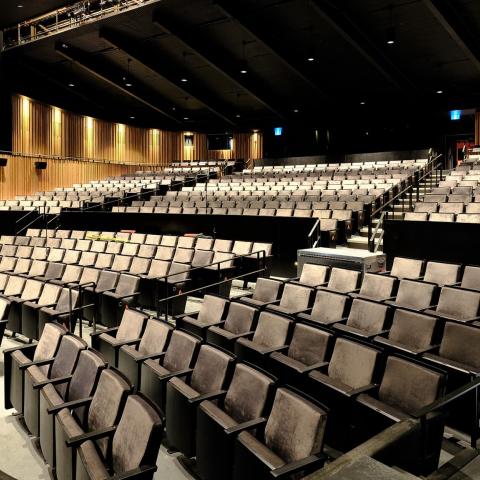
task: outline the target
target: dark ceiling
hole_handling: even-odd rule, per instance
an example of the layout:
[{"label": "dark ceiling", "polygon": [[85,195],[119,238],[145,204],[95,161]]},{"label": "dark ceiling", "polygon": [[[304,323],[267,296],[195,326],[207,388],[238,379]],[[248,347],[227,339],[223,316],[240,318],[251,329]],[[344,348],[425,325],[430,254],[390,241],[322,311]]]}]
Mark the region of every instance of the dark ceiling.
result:
[{"label": "dark ceiling", "polygon": [[[12,90],[82,113],[140,125],[199,130],[241,130],[279,124],[326,125],[330,122],[364,122],[366,118],[382,122],[387,119],[406,118],[414,111],[446,112],[450,108],[471,108],[480,104],[480,2],[476,0],[220,0],[163,0],[77,29],[5,51],[3,73],[8,76]],[[1,24],[8,25],[69,2],[49,0],[2,0]],[[395,44],[387,45],[387,29],[395,29]]]}]

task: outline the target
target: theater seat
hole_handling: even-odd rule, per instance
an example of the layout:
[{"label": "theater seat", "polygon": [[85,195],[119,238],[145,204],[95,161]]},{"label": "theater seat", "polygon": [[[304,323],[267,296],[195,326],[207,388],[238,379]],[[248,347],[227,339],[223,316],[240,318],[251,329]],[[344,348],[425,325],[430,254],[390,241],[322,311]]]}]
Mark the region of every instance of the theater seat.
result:
[{"label": "theater seat", "polygon": [[421,282],[404,279],[402,279],[399,284],[398,292],[395,299],[388,300],[384,303],[397,307],[402,307],[417,310],[423,310],[431,307],[433,295],[436,289],[436,285],[431,283]]},{"label": "theater seat", "polygon": [[283,286],[282,282],[275,280],[263,278],[258,278],[253,294],[240,297],[239,301],[258,308],[263,307],[269,303],[275,301],[280,298]]},{"label": "theater seat", "polygon": [[275,381],[270,377],[246,364],[237,364],[229,387],[224,397],[220,397],[217,401],[206,400],[201,403],[197,412],[196,463],[200,478],[212,480],[225,480],[231,478],[233,462],[233,451],[235,439],[239,433],[254,422],[261,423],[268,414],[268,401]]},{"label": "theater seat", "polygon": [[391,272],[386,272],[391,275],[400,279],[411,279],[415,280],[420,278],[423,272],[424,260],[418,260],[414,259],[399,257],[395,257],[392,267]]},{"label": "theater seat", "polygon": [[308,287],[298,285],[291,283],[287,283],[284,287],[280,300],[277,300],[266,305],[267,310],[287,315],[294,315],[307,310],[310,305],[310,300],[314,290]]},{"label": "theater seat", "polygon": [[[85,433],[101,431],[117,425],[131,387],[123,376],[111,369],[104,369],[101,374],[93,397],[89,397],[75,401],[73,405],[70,403],[58,405],[49,409],[49,413],[55,414],[55,423],[56,479],[61,480],[69,480],[75,478],[75,473],[77,461],[77,448],[80,444],[73,442]],[[96,447],[101,455],[107,455],[111,442],[106,438],[99,438],[96,442]],[[87,409],[85,422],[79,422],[71,412],[71,408],[83,407]]]},{"label": "theater seat", "polygon": [[[48,409],[60,405],[64,403],[81,399],[88,397],[94,393],[96,387],[102,370],[106,367],[106,363],[101,357],[91,350],[82,350],[79,355],[78,360],[72,375],[64,377],[64,382],[57,383],[53,381],[42,388],[40,392],[39,424],[40,430],[40,447],[43,455],[47,463],[53,468],[55,468],[55,419],[53,415],[48,413]],[[58,390],[58,386],[67,385],[62,396]],[[80,409],[76,413],[82,420],[82,410]]]},{"label": "theater seat", "polygon": [[205,295],[201,306],[199,312],[180,315],[175,317],[176,327],[191,333],[195,334],[204,339],[206,336],[207,329],[212,326],[218,326],[223,318],[229,302],[228,299],[212,295]]},{"label": "theater seat", "polygon": [[249,479],[262,480],[277,478],[296,478],[296,475],[303,476],[322,467],[324,459],[321,455],[327,417],[327,413],[319,406],[286,388],[279,388],[276,393],[272,409],[264,429],[257,428],[256,432],[244,431],[239,434],[235,446],[233,480],[240,480]]},{"label": "theater seat", "polygon": [[460,322],[470,322],[479,320],[480,296],[480,292],[458,289],[459,288],[443,287],[440,293],[438,304],[435,308],[426,309],[425,313],[439,317],[448,320]]},{"label": "theater seat", "polygon": [[424,277],[424,281],[436,284],[440,286],[449,285],[453,285],[458,281],[460,272],[461,265],[444,263],[434,262],[428,262],[426,268]]},{"label": "theater seat", "polygon": [[161,355],[165,351],[174,328],[167,323],[151,318],[147,322],[146,326],[140,341],[134,343],[121,346],[118,355],[118,368],[129,380],[134,387],[135,391],[139,390],[141,382],[141,366],[144,361],[157,355]]},{"label": "theater seat", "polygon": [[257,318],[258,310],[250,306],[235,302],[231,302],[228,307],[228,312],[225,321],[220,323],[220,325],[214,325],[209,327],[206,333],[206,339],[208,343],[218,346],[230,351],[234,351],[234,342],[239,338],[243,337],[248,338],[253,336]]},{"label": "theater seat", "polygon": [[365,273],[363,279],[361,287],[358,293],[349,293],[354,298],[361,298],[369,300],[382,301],[391,298],[395,290],[397,281],[395,277],[373,274],[375,273]]},{"label": "theater seat", "polygon": [[459,286],[464,289],[468,289],[473,290],[480,291],[480,267],[472,266],[466,266],[463,273],[462,280]]},{"label": "theater seat", "polygon": [[350,270],[333,267],[331,271],[329,280],[328,285],[324,287],[319,287],[322,289],[328,289],[326,290],[342,293],[347,293],[352,292],[358,288],[361,277],[361,272]]},{"label": "theater seat", "polygon": [[[87,348],[87,344],[81,339],[72,335],[63,335],[61,339],[57,354],[53,360],[44,363],[50,366],[49,370],[41,369],[39,365],[32,365],[26,369],[24,381],[24,409],[23,414],[26,427],[31,434],[38,437],[39,435],[39,421],[40,389],[55,380],[60,379],[71,374],[76,366],[80,352]],[[65,395],[66,389],[66,384],[62,384],[57,385],[57,390],[61,396]]]},{"label": "theater seat", "polygon": [[117,367],[119,351],[122,346],[139,344],[147,318],[147,314],[131,309],[125,309],[119,326],[91,333],[91,339],[92,347],[101,353],[109,364],[111,366]]},{"label": "theater seat", "polygon": [[350,307],[351,299],[348,295],[331,292],[327,290],[319,290],[316,294],[314,304],[312,309],[308,309],[305,313],[301,313],[297,315],[297,320],[304,321],[313,322],[314,324],[329,325],[346,319],[346,316]]},{"label": "theater seat", "polygon": [[316,287],[325,284],[327,280],[330,270],[331,269],[327,266],[305,263],[303,266],[300,277],[295,278],[290,280],[291,283],[293,283],[311,287]]},{"label": "theater seat", "polygon": [[166,385],[169,380],[175,376],[183,374],[191,368],[196,358],[201,341],[201,339],[186,333],[176,329],[172,334],[166,352],[145,360],[141,366],[141,378],[140,391],[158,406],[165,413],[166,397]]},{"label": "theater seat", "polygon": [[195,457],[196,431],[196,411],[201,402],[205,400],[214,400],[225,394],[225,390],[234,362],[234,357],[227,354],[220,350],[208,345],[202,345],[193,369],[169,380],[167,387],[166,418],[166,427],[169,444],[188,457]]},{"label": "theater seat", "polygon": [[414,212],[406,212],[404,215],[404,220],[407,221],[428,221],[429,215],[428,213]]}]

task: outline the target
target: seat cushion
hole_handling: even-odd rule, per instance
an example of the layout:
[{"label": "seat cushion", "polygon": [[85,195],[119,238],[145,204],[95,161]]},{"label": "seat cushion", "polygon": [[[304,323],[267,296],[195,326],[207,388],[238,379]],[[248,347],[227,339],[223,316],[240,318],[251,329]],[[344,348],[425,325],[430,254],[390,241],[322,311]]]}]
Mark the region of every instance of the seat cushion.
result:
[{"label": "seat cushion", "polygon": [[238,437],[239,441],[250,451],[266,465],[272,470],[284,466],[286,462],[248,432],[241,432]]}]

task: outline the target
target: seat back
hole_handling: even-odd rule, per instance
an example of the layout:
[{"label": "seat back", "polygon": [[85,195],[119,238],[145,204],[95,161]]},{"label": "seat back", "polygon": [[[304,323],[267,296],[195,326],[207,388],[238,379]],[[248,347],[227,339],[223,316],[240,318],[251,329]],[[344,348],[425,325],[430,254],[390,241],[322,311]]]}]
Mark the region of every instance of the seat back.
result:
[{"label": "seat back", "polygon": [[286,309],[296,311],[302,311],[308,308],[312,290],[311,288],[298,285],[294,284],[287,283],[284,288],[280,302],[280,306]]},{"label": "seat back", "polygon": [[470,266],[466,266],[462,277],[461,288],[469,289],[473,290],[480,291],[480,267]]},{"label": "seat back", "polygon": [[155,256],[157,247],[153,245],[151,245],[141,244],[138,252],[138,256],[144,258],[151,259]]},{"label": "seat back", "polygon": [[173,260],[175,262],[188,264],[191,263],[194,254],[194,250],[193,249],[185,248],[177,248],[174,255]]},{"label": "seat back", "polygon": [[316,405],[306,400],[290,390],[283,388],[279,388],[276,393],[271,412],[265,428],[265,445],[287,463],[295,462],[321,452],[323,447],[323,440],[327,416],[326,412]]},{"label": "seat back", "polygon": [[420,277],[422,273],[423,264],[423,260],[419,260],[399,257],[395,257],[391,271],[391,275],[401,279],[416,279]]},{"label": "seat back", "polygon": [[[61,340],[59,348],[51,367],[50,378],[56,378],[71,374],[73,371],[77,362],[80,351],[84,350],[88,347],[85,341],[73,335],[64,335]],[[55,387],[62,397],[65,397],[67,386],[66,382],[58,385],[55,385]]]},{"label": "seat back", "polygon": [[96,284],[96,290],[99,291],[109,290],[114,289],[116,285],[120,275],[118,273],[109,271],[101,271]]},{"label": "seat back", "polygon": [[347,325],[360,330],[370,333],[375,333],[385,329],[387,322],[387,315],[389,310],[388,306],[380,303],[359,299],[357,298],[353,300],[347,322]]},{"label": "seat back", "polygon": [[55,262],[49,262],[46,270],[44,275],[46,279],[54,279],[61,278],[65,270],[65,266],[63,264]]},{"label": "seat back", "polygon": [[288,351],[288,357],[300,362],[308,366],[325,360],[328,346],[333,337],[332,335],[316,328],[301,323],[297,323],[295,326],[291,342]]},{"label": "seat back", "polygon": [[192,265],[192,268],[204,266],[211,264],[213,259],[214,253],[212,250],[202,250],[196,249],[198,250],[195,250],[191,265]]},{"label": "seat back", "polygon": [[212,295],[205,295],[204,300],[201,307],[197,318],[200,323],[208,324],[217,323],[222,319],[226,308],[229,302],[228,299]]},{"label": "seat back", "polygon": [[426,283],[403,279],[400,283],[396,299],[396,303],[403,306],[411,306],[420,309],[430,307],[433,294],[435,290],[435,285]]},{"label": "seat back", "polygon": [[332,268],[328,284],[328,288],[345,293],[350,292],[356,289],[360,280],[361,273],[357,271],[350,270],[338,268]]},{"label": "seat back", "polygon": [[440,356],[468,366],[476,369],[480,369],[480,351],[477,343],[480,339],[480,329],[474,327],[451,322],[446,322],[442,340],[439,351]]},{"label": "seat back", "polygon": [[130,395],[127,400],[121,418],[114,435],[112,443],[112,466],[115,473],[121,473],[133,470],[143,465],[155,465],[161,441],[163,426],[159,413],[154,409],[152,405],[143,398],[137,395]]},{"label": "seat back", "polygon": [[150,267],[148,271],[148,277],[156,278],[166,276],[170,267],[170,263],[168,261],[158,260],[155,259],[151,261]]},{"label": "seat back", "polygon": [[141,341],[138,348],[139,353],[143,355],[150,355],[164,351],[172,332],[173,328],[165,322],[153,319],[148,319]]},{"label": "seat back", "polygon": [[130,340],[140,338],[145,325],[148,316],[138,311],[130,309],[125,309],[118,329],[116,335],[116,339],[121,340]]},{"label": "seat back", "polygon": [[258,324],[253,337],[253,342],[260,345],[271,348],[279,347],[285,345],[292,322],[288,319],[282,316],[267,312],[262,311],[259,317]]},{"label": "seat back", "polygon": [[278,299],[282,285],[282,282],[270,279],[264,278],[258,278],[256,284],[252,299],[265,303],[274,301]]},{"label": "seat back", "polygon": [[7,284],[4,291],[4,296],[17,296],[21,295],[25,285],[26,281],[23,277],[20,277],[15,275],[11,275],[8,280]]},{"label": "seat back", "polygon": [[265,409],[269,392],[274,383],[272,379],[253,368],[245,364],[237,364],[234,372],[233,377],[224,400],[224,411],[237,422],[241,423],[261,417]]},{"label": "seat back", "polygon": [[140,281],[138,277],[133,275],[125,274],[120,274],[115,290],[115,294],[122,296],[135,293],[138,289],[139,281]]},{"label": "seat back", "polygon": [[[61,340],[64,335],[67,334],[67,329],[62,325],[55,323],[46,323],[38,343],[36,346],[33,361],[39,361],[49,359],[54,357],[58,349]],[[50,366],[41,366],[40,369],[46,373]]]},{"label": "seat back", "polygon": [[364,276],[360,290],[360,294],[371,298],[380,300],[388,298],[392,296],[395,285],[396,279],[393,277],[367,273]]},{"label": "seat back", "polygon": [[328,375],[333,378],[336,379],[349,386],[353,389],[368,385],[372,382],[376,364],[379,354],[377,350],[349,340],[345,338],[337,338],[333,353],[328,368]]},{"label": "seat back", "polygon": [[451,316],[460,320],[463,319],[470,319],[477,316],[480,305],[480,292],[443,287],[441,291],[437,307],[437,312]]},{"label": "seat back", "polygon": [[380,386],[378,395],[380,400],[387,404],[396,408],[407,414],[411,414],[428,405],[434,402],[443,392],[445,378],[442,374],[419,365],[391,355],[387,360],[385,371]]},{"label": "seat back", "polygon": [[401,309],[396,309],[388,338],[397,343],[418,349],[428,348],[432,344],[433,338],[438,321],[436,318],[407,310]]},{"label": "seat back", "polygon": [[[101,373],[97,387],[88,411],[87,426],[87,431],[92,431],[112,426],[116,424],[127,395],[132,388],[124,378],[113,370],[105,369]],[[103,438],[96,441],[97,445],[104,456],[107,452],[108,438]]]},{"label": "seat back", "polygon": [[[92,283],[96,284],[99,280],[100,273],[104,274],[103,273],[96,269],[92,268],[83,268],[79,282],[80,285],[88,283],[90,284]],[[72,272],[72,277],[78,275],[78,270],[75,270],[75,272]],[[81,269],[81,267],[74,266],[77,268]]]},{"label": "seat back", "polygon": [[199,393],[203,394],[219,390],[222,388],[225,382],[229,368],[234,363],[234,358],[222,351],[209,345],[202,345],[193,370],[190,382],[190,386]]},{"label": "seat back", "polygon": [[340,320],[344,317],[349,300],[348,296],[324,290],[318,290],[316,296],[315,301],[311,313],[311,317],[316,321],[323,323],[329,323]]},{"label": "seat back", "polygon": [[93,351],[89,350],[82,350],[79,355],[77,363],[70,382],[68,388],[67,396],[66,400],[69,401],[89,397],[93,392],[102,369],[106,367],[105,361]]},{"label": "seat back", "polygon": [[64,287],[61,291],[56,304],[55,309],[58,312],[70,312],[70,307],[75,308],[77,304],[79,296],[78,290],[70,290]]},{"label": "seat back", "polygon": [[117,254],[114,258],[111,268],[114,271],[120,272],[121,271],[125,271],[129,270],[132,261],[132,257],[130,256],[121,255]]},{"label": "seat back", "polygon": [[329,271],[329,266],[318,265],[306,263],[303,266],[299,281],[300,284],[310,286],[317,286],[322,284],[326,282]]},{"label": "seat back", "polygon": [[179,330],[173,330],[162,365],[171,372],[182,370],[189,367],[200,343],[201,343],[199,339]]},{"label": "seat back", "polygon": [[20,298],[23,300],[33,300],[39,297],[41,293],[43,285],[43,282],[36,280],[29,279],[26,282]]},{"label": "seat back", "polygon": [[228,331],[236,335],[245,333],[251,331],[253,326],[257,310],[254,308],[240,303],[232,302],[229,306],[228,313],[223,328]]},{"label": "seat back", "polygon": [[38,305],[50,305],[56,303],[61,290],[61,287],[57,285],[51,283],[47,283],[44,287],[38,301]]},{"label": "seat back", "polygon": [[424,281],[428,282],[435,283],[441,286],[446,285],[451,285],[457,282],[459,276],[461,265],[433,262],[428,262],[426,268],[424,279]]}]

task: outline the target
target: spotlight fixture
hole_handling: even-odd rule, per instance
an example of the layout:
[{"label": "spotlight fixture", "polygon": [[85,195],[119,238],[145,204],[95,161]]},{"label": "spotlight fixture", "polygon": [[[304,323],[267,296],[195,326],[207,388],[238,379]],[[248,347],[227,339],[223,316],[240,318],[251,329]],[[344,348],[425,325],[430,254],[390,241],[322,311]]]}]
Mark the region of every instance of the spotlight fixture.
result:
[{"label": "spotlight fixture", "polygon": [[68,87],[73,87],[71,88],[75,87],[75,84],[74,83],[70,83],[69,82]]},{"label": "spotlight fixture", "polygon": [[242,116],[240,114],[236,114],[236,118],[240,118]]},{"label": "spotlight fixture", "polygon": [[361,101],[360,104],[361,105],[363,106],[367,104],[366,103],[365,101]]},{"label": "spotlight fixture", "polygon": [[184,117],[183,119],[187,121],[188,119],[189,121],[189,117]]},{"label": "spotlight fixture", "polygon": [[135,119],[135,116],[130,116],[130,119],[133,119],[131,120]]},{"label": "spotlight fixture", "polygon": [[188,79],[186,78],[181,78],[181,82],[185,82],[183,83],[188,82]]},{"label": "spotlight fixture", "polygon": [[436,91],[436,94],[443,94],[444,92],[444,91],[440,89]]},{"label": "spotlight fixture", "polygon": [[308,57],[307,60],[308,62],[312,62],[316,59],[313,57]]},{"label": "spotlight fixture", "polygon": [[23,5],[22,4],[18,4],[17,7],[18,8],[23,8]]},{"label": "spotlight fixture", "polygon": [[248,70],[244,67],[243,66],[240,70],[240,73],[243,74],[247,74],[248,72]]},{"label": "spotlight fixture", "polygon": [[299,109],[294,109],[293,111],[294,113],[298,113],[299,111]]}]

